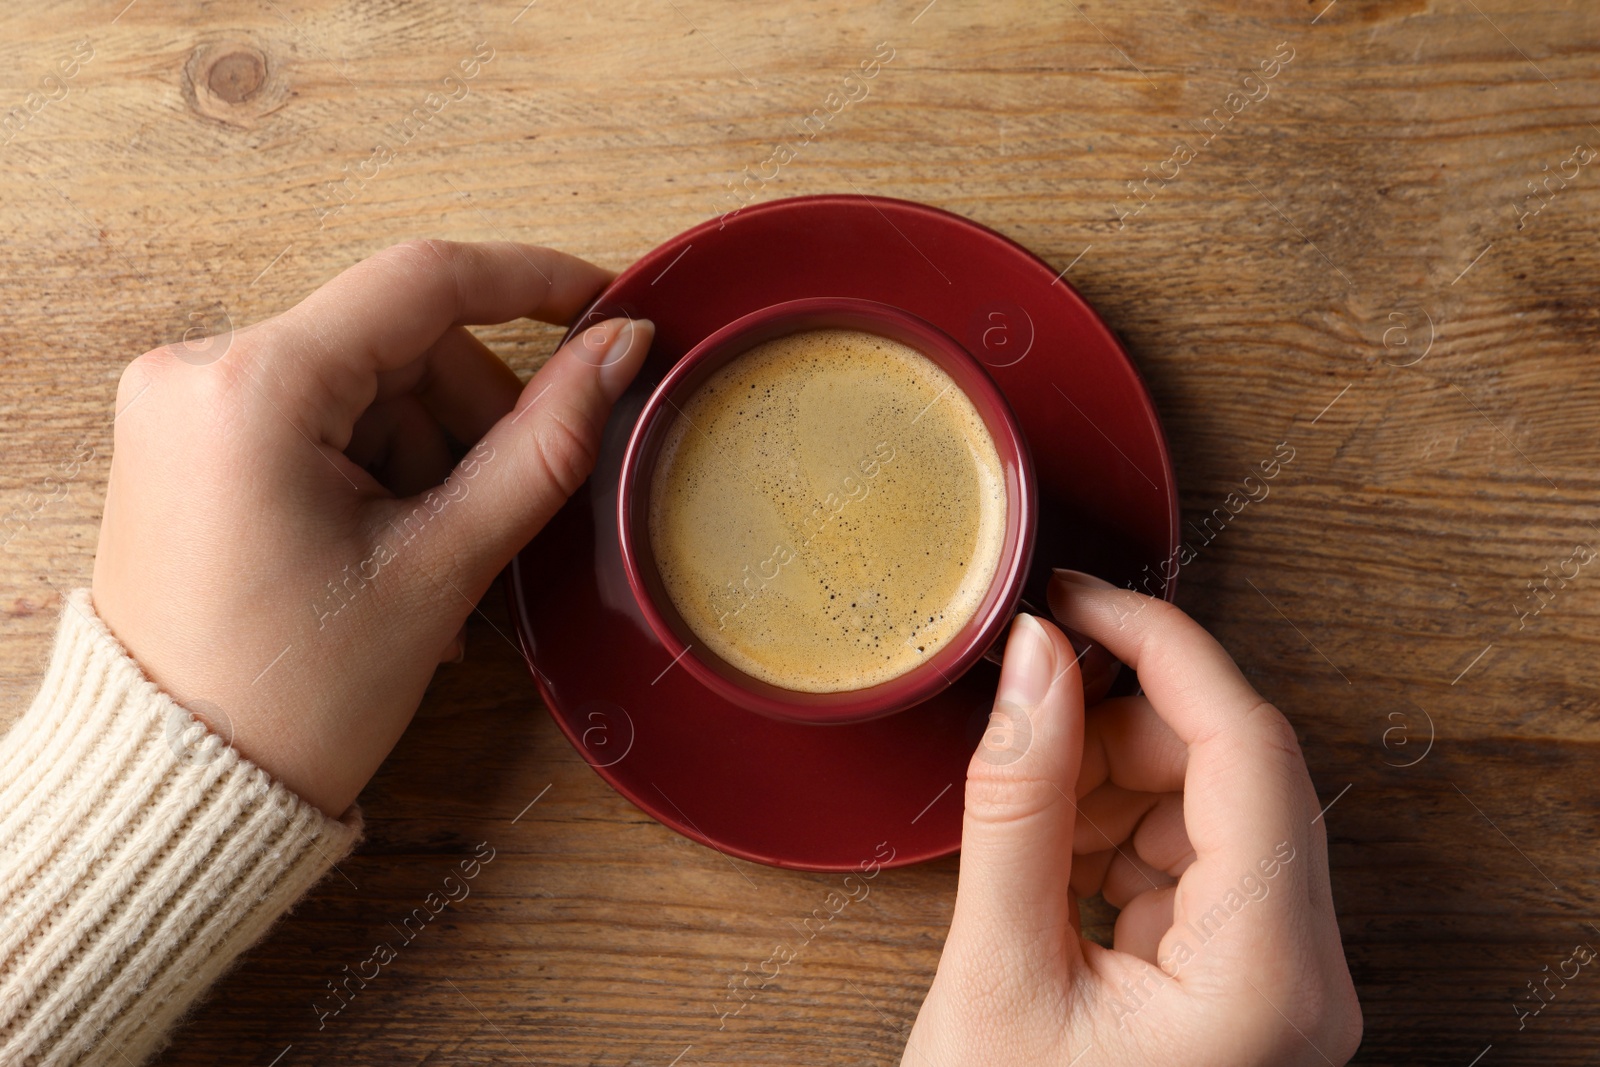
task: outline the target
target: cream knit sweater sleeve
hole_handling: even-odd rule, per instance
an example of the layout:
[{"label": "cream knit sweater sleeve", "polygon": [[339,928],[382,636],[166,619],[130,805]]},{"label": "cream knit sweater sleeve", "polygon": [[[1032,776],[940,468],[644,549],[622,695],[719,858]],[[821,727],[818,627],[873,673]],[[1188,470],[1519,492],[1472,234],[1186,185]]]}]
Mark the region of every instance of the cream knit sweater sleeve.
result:
[{"label": "cream knit sweater sleeve", "polygon": [[329,818],[250,763],[151,683],[96,614],[87,590],[77,590],[67,600],[46,674],[33,704],[0,742],[0,1065],[140,1064],[163,1045],[166,1032],[219,976],[355,844],[362,828],[355,808],[340,821]]}]

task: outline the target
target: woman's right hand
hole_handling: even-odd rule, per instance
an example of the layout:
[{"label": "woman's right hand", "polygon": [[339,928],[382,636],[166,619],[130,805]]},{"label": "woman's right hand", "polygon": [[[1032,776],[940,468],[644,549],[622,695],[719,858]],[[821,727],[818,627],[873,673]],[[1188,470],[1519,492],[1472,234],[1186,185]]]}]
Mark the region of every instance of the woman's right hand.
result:
[{"label": "woman's right hand", "polygon": [[[1080,671],[1071,644],[1054,625],[1020,616],[1008,642],[991,731],[969,767],[957,900],[938,972],[910,1036],[901,1067],[1141,1064],[1231,1067],[1344,1064],[1360,1044],[1363,1022],[1335,920],[1320,805],[1292,729],[1281,713],[1252,688],[1216,641],[1178,608],[1075,572],[1057,572],[1049,600],[1059,623],[1100,644],[1138,673],[1145,694],[1106,700],[1085,714]],[[1111,950],[1081,937],[1077,899],[1099,893],[1120,909]]]}]

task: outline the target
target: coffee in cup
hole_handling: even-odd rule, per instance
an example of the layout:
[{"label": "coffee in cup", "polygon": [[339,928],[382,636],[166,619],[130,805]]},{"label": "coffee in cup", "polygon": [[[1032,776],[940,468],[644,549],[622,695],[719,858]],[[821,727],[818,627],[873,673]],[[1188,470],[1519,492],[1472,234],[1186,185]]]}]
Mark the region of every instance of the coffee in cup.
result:
[{"label": "coffee in cup", "polygon": [[677,402],[650,476],[647,523],[650,548],[663,588],[686,627],[729,666],[778,688],[806,693],[836,693],[879,685],[918,668],[964,629],[989,593],[1006,548],[1008,495],[1005,468],[984,419],[950,374],[919,350],[888,337],[857,329],[808,329],[769,339],[741,353]]}]

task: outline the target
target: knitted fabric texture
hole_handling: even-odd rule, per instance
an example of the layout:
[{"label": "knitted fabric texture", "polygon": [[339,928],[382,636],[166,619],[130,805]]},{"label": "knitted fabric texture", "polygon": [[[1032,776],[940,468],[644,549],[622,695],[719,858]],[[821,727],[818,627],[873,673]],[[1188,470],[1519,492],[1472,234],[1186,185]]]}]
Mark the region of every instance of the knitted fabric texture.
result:
[{"label": "knitted fabric texture", "polygon": [[140,1064],[163,1046],[166,1032],[222,973],[355,845],[361,833],[360,813],[354,808],[341,820],[331,819],[252,764],[150,682],[95,613],[88,590],[77,590],[67,599],[46,673],[32,706],[0,741],[0,1065]]}]

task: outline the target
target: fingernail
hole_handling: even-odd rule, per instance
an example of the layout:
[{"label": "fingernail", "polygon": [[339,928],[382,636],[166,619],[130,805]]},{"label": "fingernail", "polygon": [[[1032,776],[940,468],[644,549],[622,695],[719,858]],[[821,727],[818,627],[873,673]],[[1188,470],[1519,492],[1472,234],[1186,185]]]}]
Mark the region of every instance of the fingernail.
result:
[{"label": "fingernail", "polygon": [[1056,670],[1054,647],[1042,624],[1032,616],[1025,613],[1017,615],[1008,638],[996,700],[1033,708],[1043,700],[1055,676]]},{"label": "fingernail", "polygon": [[1078,571],[1064,568],[1053,568],[1053,575],[1056,580],[1066,583],[1100,589],[1112,589],[1117,588],[1110,583],[1093,575]]},{"label": "fingernail", "polygon": [[597,361],[600,386],[608,400],[614,403],[623,393],[636,374],[654,334],[653,322],[645,319],[630,320],[624,322]]}]

